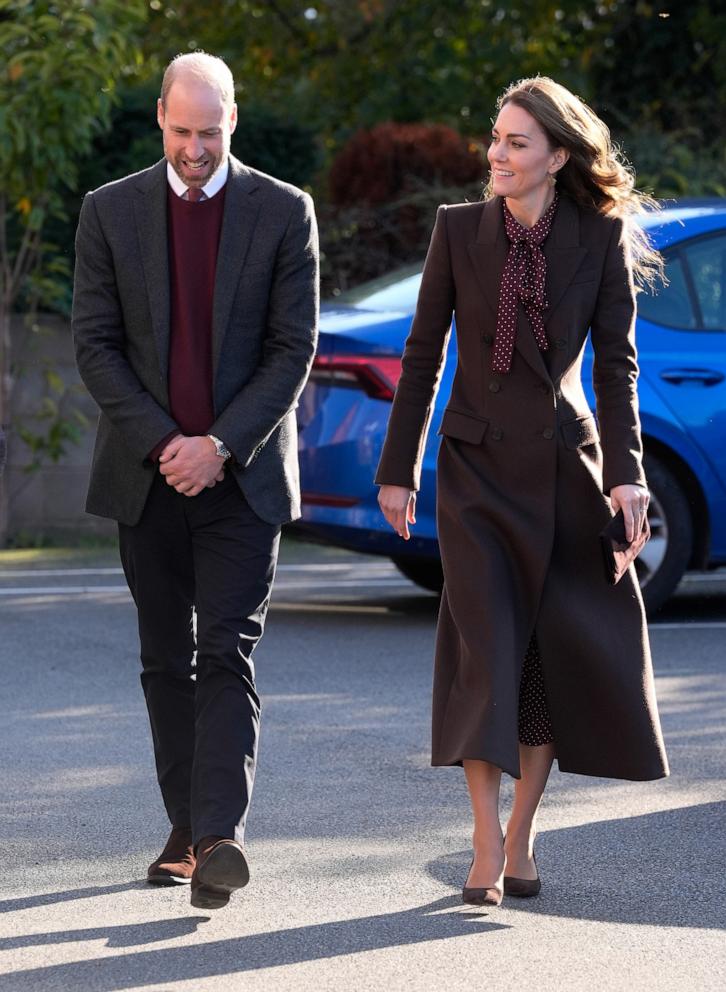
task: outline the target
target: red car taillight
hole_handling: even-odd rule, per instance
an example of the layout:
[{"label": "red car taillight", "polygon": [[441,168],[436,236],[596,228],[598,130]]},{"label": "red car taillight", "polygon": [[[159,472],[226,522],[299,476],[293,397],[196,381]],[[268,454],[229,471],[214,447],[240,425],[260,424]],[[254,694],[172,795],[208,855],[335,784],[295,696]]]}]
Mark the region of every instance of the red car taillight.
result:
[{"label": "red car taillight", "polygon": [[392,401],[397,383],[401,374],[401,358],[392,356],[321,355],[315,358],[310,378],[320,384],[345,386],[362,389],[370,398]]}]

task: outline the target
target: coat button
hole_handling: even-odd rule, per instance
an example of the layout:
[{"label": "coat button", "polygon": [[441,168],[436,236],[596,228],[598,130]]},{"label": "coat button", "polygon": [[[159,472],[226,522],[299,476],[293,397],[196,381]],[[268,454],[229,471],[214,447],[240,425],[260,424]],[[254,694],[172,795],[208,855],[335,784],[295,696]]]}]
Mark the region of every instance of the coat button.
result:
[{"label": "coat button", "polygon": [[542,435],[545,439],[552,439],[554,436],[554,430],[550,428],[545,428]]},{"label": "coat button", "polygon": [[486,345],[491,345],[493,342],[493,336],[490,334],[484,334],[483,336],[483,340]]},{"label": "coat button", "polygon": [[549,395],[550,393],[550,387],[547,383],[543,382],[539,384],[539,388],[543,394]]},{"label": "coat button", "polygon": [[561,350],[565,348],[567,344],[566,339],[562,338],[557,338],[555,341],[556,348]]},{"label": "coat button", "polygon": [[502,440],[503,436],[503,431],[499,428],[493,428],[490,433],[491,438],[496,441]]},{"label": "coat button", "polygon": [[490,392],[495,393],[499,392],[501,387],[499,382],[494,381],[490,382],[488,387]]}]

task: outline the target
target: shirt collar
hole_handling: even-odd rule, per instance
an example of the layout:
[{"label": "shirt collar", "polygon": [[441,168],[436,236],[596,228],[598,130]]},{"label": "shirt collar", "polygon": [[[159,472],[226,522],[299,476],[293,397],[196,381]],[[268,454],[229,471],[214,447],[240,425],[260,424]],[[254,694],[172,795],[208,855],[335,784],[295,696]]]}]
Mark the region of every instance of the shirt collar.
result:
[{"label": "shirt collar", "polygon": [[[229,158],[224,163],[217,171],[206,185],[201,188],[207,198],[211,198],[222,189],[227,180],[229,171]],[[173,191],[177,196],[182,197],[186,194],[188,188],[174,170],[170,163],[167,161],[167,179],[170,186]]]}]

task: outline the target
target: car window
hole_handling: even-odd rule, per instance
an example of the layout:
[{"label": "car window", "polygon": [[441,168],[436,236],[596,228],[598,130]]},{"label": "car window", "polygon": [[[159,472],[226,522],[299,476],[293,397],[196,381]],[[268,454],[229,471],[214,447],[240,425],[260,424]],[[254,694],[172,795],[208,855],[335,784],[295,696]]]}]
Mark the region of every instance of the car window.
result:
[{"label": "car window", "polygon": [[694,290],[700,307],[703,328],[709,330],[726,330],[726,295],[725,291],[726,273],[726,233],[722,233],[717,236],[697,241],[685,247],[686,261],[692,277]]},{"label": "car window", "polygon": [[647,290],[638,296],[638,315],[657,324],[676,329],[716,331],[726,331],[726,231],[676,245],[665,253],[666,272],[669,282],[667,286],[659,285],[656,291]]},{"label": "car window", "polygon": [[334,296],[332,302],[367,310],[384,311],[400,311],[411,312],[415,309],[421,278],[422,264],[415,264],[397,270],[382,277],[365,283],[350,290]]},{"label": "car window", "polygon": [[697,329],[698,323],[689,290],[683,262],[679,254],[666,255],[666,274],[668,281],[667,285],[658,284],[655,290],[647,288],[638,295],[638,315],[654,323],[678,329]]}]

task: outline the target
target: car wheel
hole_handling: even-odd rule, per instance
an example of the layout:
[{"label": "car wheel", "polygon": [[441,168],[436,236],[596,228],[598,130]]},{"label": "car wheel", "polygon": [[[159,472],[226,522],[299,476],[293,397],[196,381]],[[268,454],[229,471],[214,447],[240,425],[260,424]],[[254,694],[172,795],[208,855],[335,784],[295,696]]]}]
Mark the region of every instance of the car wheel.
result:
[{"label": "car wheel", "polygon": [[439,560],[422,558],[410,558],[392,558],[394,564],[405,577],[425,589],[440,593],[443,587],[443,571]]},{"label": "car wheel", "polygon": [[677,479],[669,469],[656,457],[645,454],[644,466],[651,497],[648,513],[651,537],[636,561],[635,565],[646,609],[650,613],[654,613],[663,606],[676,588],[688,566],[691,557],[693,544],[693,528],[690,507],[686,496]]},{"label": "car wheel", "polygon": [[[636,561],[635,566],[646,609],[650,613],[654,613],[664,605],[676,588],[688,566],[692,554],[693,530],[689,503],[676,477],[660,460],[647,454],[644,461],[651,497],[648,514],[651,531],[651,538]],[[427,590],[441,592],[443,585],[443,574],[440,561],[420,558],[393,558],[394,563],[405,577]]]}]

